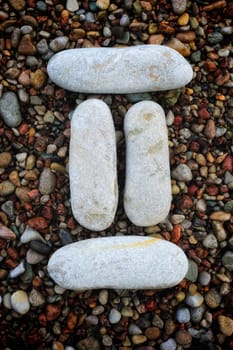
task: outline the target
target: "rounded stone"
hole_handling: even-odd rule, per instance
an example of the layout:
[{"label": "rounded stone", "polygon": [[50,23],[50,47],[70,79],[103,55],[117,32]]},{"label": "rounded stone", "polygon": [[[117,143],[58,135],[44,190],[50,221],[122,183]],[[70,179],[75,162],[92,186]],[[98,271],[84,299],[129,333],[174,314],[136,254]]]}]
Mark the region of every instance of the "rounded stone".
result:
[{"label": "rounded stone", "polygon": [[80,224],[88,229],[98,231],[103,230],[110,226],[114,218],[117,206],[118,198],[118,191],[116,165],[116,149],[115,132],[111,113],[108,107],[103,101],[95,99],[90,99],[80,104],[74,111],[71,122],[71,137],[70,146],[69,169],[71,200],[71,204],[73,215]]},{"label": "rounded stone", "polygon": [[109,321],[111,324],[115,324],[119,322],[121,318],[121,314],[117,309],[113,308],[110,310],[109,317]]},{"label": "rounded stone", "polygon": [[140,226],[151,226],[156,224],[165,219],[169,211],[171,202],[171,189],[169,159],[167,130],[164,112],[160,105],[154,102],[148,101],[141,101],[129,109],[125,117],[124,124],[124,129],[126,141],[126,175],[124,195],[124,208],[127,215],[134,224]]},{"label": "rounded stone", "polygon": [[190,313],[189,309],[185,307],[183,307],[179,308],[176,312],[176,318],[179,323],[186,323],[190,321]]},{"label": "rounded stone", "polygon": [[203,239],[203,243],[202,241],[204,247],[209,249],[213,249],[218,247],[218,243],[216,238],[214,234],[208,234],[204,240]]},{"label": "rounded stone", "polygon": [[11,304],[13,309],[20,314],[23,315],[27,313],[29,311],[30,307],[28,296],[26,292],[22,290],[18,290],[11,295]]},{"label": "rounded stone", "polygon": [[185,164],[179,164],[172,172],[172,178],[177,179],[175,180],[187,182],[192,180],[192,173],[190,168]]},{"label": "rounded stone", "polygon": [[165,341],[160,344],[160,350],[175,350],[177,345],[175,340],[173,338],[169,338],[169,339]]},{"label": "rounded stone", "polygon": [[59,285],[64,288],[78,290],[105,288],[130,289],[158,289],[171,287],[179,283],[184,277],[187,271],[188,265],[187,259],[184,253],[179,247],[172,243],[167,241],[154,238],[135,236],[117,236],[113,237],[108,237],[89,239],[74,243],[63,247],[56,251],[51,257],[48,264],[48,271],[52,279]]},{"label": "rounded stone", "polygon": [[233,253],[232,251],[228,251],[223,255],[222,260],[222,262],[226,269],[230,270],[228,271],[233,271]]},{"label": "rounded stone", "polygon": [[204,301],[204,299],[202,295],[199,293],[197,292],[193,295],[188,294],[185,300],[185,303],[190,306],[193,307],[198,307],[202,305]]},{"label": "rounded stone", "polygon": [[[50,42],[49,47],[53,52],[57,52],[65,49],[66,46],[69,40],[69,38],[65,36],[62,36],[58,37],[54,39]],[[65,50],[64,52],[66,52]],[[64,68],[65,70],[65,67]]]},{"label": "rounded stone", "polygon": [[174,89],[184,86],[192,79],[193,73],[192,68],[189,64],[177,51],[165,46],[157,45],[139,45],[137,46],[122,48],[86,48],[66,50],[55,55],[51,58],[48,64],[48,73],[52,81],[63,88],[68,90],[89,93],[118,93],[122,94],[126,93],[143,92]]},{"label": "rounded stone", "polygon": [[206,293],[205,297],[205,301],[207,305],[208,306],[212,309],[216,308],[220,305],[222,297],[216,289],[212,288]]},{"label": "rounded stone", "polygon": [[0,168],[6,168],[10,165],[12,158],[12,156],[10,152],[4,152],[0,153]]},{"label": "rounded stone", "polygon": [[7,125],[8,126],[12,128],[16,127],[21,123],[22,119],[18,100],[17,95],[13,92],[5,92],[0,99],[0,114]]},{"label": "rounded stone", "polygon": [[49,169],[51,168],[44,168],[40,176],[39,183],[39,189],[40,193],[45,194],[49,194],[53,192],[56,184],[56,177],[54,173]]},{"label": "rounded stone", "polygon": [[210,273],[206,271],[203,271],[199,273],[198,280],[199,282],[202,286],[206,286],[210,283],[211,277]]}]

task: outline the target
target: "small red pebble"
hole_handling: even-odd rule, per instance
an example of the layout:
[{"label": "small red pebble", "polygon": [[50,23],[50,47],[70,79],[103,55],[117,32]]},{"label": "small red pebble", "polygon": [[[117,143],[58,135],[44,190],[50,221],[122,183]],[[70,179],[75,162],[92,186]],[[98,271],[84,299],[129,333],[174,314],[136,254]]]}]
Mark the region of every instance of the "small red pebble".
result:
[{"label": "small red pebble", "polygon": [[232,172],[233,170],[233,156],[229,155],[224,159],[224,160],[222,164],[222,169],[227,171]]},{"label": "small red pebble", "polygon": [[214,62],[210,61],[206,61],[204,64],[204,69],[208,71],[215,71],[217,68],[216,64]]},{"label": "small red pebble", "polygon": [[146,310],[150,312],[154,311],[156,309],[157,305],[155,301],[154,300],[150,300],[147,302],[146,303],[145,307],[146,305]]},{"label": "small red pebble", "polygon": [[25,123],[23,123],[19,126],[18,130],[20,134],[20,135],[24,135],[27,134],[28,130],[29,132],[29,125]]},{"label": "small red pebble", "polygon": [[218,193],[218,187],[216,185],[212,184],[213,185],[208,185],[206,189],[206,191],[208,194],[208,195],[212,196],[216,196]]},{"label": "small red pebble", "polygon": [[210,114],[206,108],[202,108],[198,111],[198,115],[201,119],[205,120],[208,120],[210,118]]},{"label": "small red pebble", "polygon": [[34,189],[29,192],[28,193],[29,198],[33,200],[37,198],[38,198],[39,194],[39,193],[38,189]]},{"label": "small red pebble", "polygon": [[176,126],[179,126],[182,122],[183,121],[183,117],[178,115],[174,117],[174,122],[172,123]]},{"label": "small red pebble", "polygon": [[42,230],[48,227],[48,223],[44,217],[38,216],[36,217],[34,217],[28,220],[28,225],[32,228],[39,231],[40,230]]},{"label": "small red pebble", "polygon": [[188,188],[188,194],[191,195],[195,195],[196,191],[197,193],[198,187],[198,186],[194,184],[191,184]]},{"label": "small red pebble", "polygon": [[191,197],[185,194],[186,195],[184,195],[178,200],[176,204],[177,204],[177,208],[181,210],[188,209],[192,208],[193,204],[193,201]]}]

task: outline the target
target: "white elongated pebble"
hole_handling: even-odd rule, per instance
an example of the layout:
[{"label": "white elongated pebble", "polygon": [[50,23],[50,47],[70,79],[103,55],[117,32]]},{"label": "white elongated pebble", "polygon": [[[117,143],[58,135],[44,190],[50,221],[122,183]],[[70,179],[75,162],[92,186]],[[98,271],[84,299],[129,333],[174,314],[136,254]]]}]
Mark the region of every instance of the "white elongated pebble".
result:
[{"label": "white elongated pebble", "polygon": [[157,45],[140,45],[124,48],[92,48],[70,49],[58,53],[51,58],[48,64],[48,73],[52,81],[58,85],[68,90],[89,93],[115,93],[119,94],[152,91],[176,89],[185,85],[192,79],[193,73],[191,65],[185,60],[183,56],[173,49],[165,46]]},{"label": "white elongated pebble", "polygon": [[124,205],[125,211],[130,220],[136,225],[141,226],[149,226],[154,225],[164,220],[169,212],[171,200],[171,186],[169,160],[168,140],[166,124],[164,112],[160,105],[151,101],[143,101],[136,104],[127,111],[124,122],[124,129],[126,141],[126,175],[124,195]]},{"label": "white elongated pebble", "polygon": [[103,101],[95,99],[90,99],[80,104],[75,110],[72,117],[71,126],[70,154],[69,159],[69,173],[70,181],[71,203],[72,211],[74,216],[79,223],[86,228],[91,230],[98,231],[103,230],[110,226],[114,218],[118,200],[118,193],[116,163],[116,142],[114,126],[111,113],[108,107]]},{"label": "white elongated pebble", "polygon": [[51,257],[48,263],[48,271],[52,279],[63,288],[75,290],[81,290],[102,288],[133,289],[152,289],[168,288],[178,284],[185,277],[188,267],[187,259],[183,251],[176,245],[167,241],[155,238],[136,236],[115,236],[113,237],[106,237],[89,239],[67,245],[56,251]]}]

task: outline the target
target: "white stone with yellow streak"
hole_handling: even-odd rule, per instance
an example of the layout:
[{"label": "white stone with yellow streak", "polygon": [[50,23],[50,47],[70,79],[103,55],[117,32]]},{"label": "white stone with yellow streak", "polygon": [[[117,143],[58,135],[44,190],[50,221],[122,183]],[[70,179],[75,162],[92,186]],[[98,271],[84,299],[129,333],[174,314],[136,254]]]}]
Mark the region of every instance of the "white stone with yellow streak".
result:
[{"label": "white stone with yellow streak", "polygon": [[139,45],[125,48],[84,48],[64,50],[54,55],[50,60],[47,68],[49,76],[53,82],[67,90],[88,93],[114,93],[121,94],[151,91],[168,90],[179,88],[189,83],[193,75],[193,71],[191,66],[180,53],[173,49],[165,46],[157,45]]},{"label": "white stone with yellow streak", "polygon": [[185,277],[188,267],[187,259],[184,253],[179,247],[172,243],[161,239],[138,236],[114,236],[116,237],[93,238],[70,244],[61,248],[54,253],[50,259],[48,265],[48,271],[52,279],[63,288],[75,290],[82,290],[102,288],[127,289],[154,289],[169,288],[179,283]]},{"label": "white stone with yellow streak", "polygon": [[124,197],[124,205],[125,211],[130,220],[136,225],[141,226],[152,226],[164,220],[168,214],[171,202],[171,187],[167,130],[164,111],[160,105],[151,101],[143,101],[136,104],[129,109],[125,117],[124,124],[124,129],[126,141],[126,173]]}]

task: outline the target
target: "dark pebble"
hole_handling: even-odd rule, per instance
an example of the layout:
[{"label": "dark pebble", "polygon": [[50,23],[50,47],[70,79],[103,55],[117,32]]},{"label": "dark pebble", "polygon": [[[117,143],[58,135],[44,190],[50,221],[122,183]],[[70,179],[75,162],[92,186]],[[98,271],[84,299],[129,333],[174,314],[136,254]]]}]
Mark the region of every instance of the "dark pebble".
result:
[{"label": "dark pebble", "polygon": [[66,245],[74,242],[73,241],[71,234],[68,231],[64,229],[60,229],[59,231],[59,235],[62,245]]},{"label": "dark pebble", "polygon": [[44,255],[49,255],[51,250],[51,247],[44,243],[39,241],[34,240],[30,242],[30,248],[37,252],[38,253]]}]

